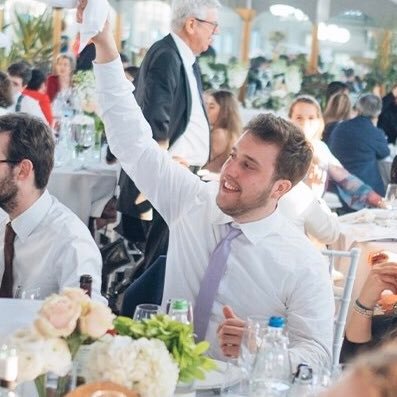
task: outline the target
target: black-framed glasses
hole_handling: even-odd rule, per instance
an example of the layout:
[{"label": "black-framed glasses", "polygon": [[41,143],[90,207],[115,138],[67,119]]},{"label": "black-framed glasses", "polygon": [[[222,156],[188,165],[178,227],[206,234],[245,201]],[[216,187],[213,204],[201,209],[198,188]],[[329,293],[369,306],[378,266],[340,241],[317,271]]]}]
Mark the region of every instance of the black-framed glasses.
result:
[{"label": "black-framed glasses", "polygon": [[215,22],[202,19],[195,17],[194,19],[198,21],[198,22],[205,23],[206,23],[212,26],[213,28],[213,34],[216,31],[219,25],[218,22]]},{"label": "black-framed glasses", "polygon": [[21,162],[21,160],[16,160],[2,159],[4,160],[0,160],[0,163],[7,163],[16,164]]}]

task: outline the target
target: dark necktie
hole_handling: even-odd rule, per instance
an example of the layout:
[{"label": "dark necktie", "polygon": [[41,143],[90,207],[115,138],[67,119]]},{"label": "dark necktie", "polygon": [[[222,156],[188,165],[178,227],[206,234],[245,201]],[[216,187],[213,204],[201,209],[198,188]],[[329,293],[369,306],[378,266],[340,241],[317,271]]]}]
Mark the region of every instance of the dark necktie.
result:
[{"label": "dark necktie", "polygon": [[198,62],[197,60],[192,64],[193,71],[196,81],[199,93],[200,100],[202,107],[204,111],[205,116],[207,119],[208,122],[208,118],[205,105],[203,99],[203,94],[202,96],[203,91],[203,87],[202,84],[200,67]]},{"label": "dark necktie", "polygon": [[11,225],[10,221],[6,226],[4,242],[4,270],[3,277],[1,282],[0,291],[0,297],[7,298],[12,298],[13,294],[13,269],[14,247],[14,241],[16,235]]},{"label": "dark necktie", "polygon": [[227,259],[230,253],[232,240],[242,233],[240,229],[237,229],[228,224],[228,232],[224,239],[220,241],[212,253],[209,259],[209,263],[200,285],[200,289],[194,307],[194,329],[198,341],[204,340],[208,326],[213,304],[219,287],[220,282],[226,270]]}]

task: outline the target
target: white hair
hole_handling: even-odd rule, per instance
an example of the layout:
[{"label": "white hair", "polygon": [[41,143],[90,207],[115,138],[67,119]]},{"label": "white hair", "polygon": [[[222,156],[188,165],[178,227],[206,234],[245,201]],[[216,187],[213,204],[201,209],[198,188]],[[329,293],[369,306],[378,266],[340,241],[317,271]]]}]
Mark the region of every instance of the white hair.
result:
[{"label": "white hair", "polygon": [[359,98],[355,106],[358,114],[365,117],[374,118],[378,117],[380,115],[382,108],[382,102],[381,98],[373,94],[362,94]]},{"label": "white hair", "polygon": [[206,15],[208,9],[218,9],[222,6],[218,0],[173,0],[171,7],[171,28],[175,33],[181,30],[187,18],[194,17],[204,19]]}]

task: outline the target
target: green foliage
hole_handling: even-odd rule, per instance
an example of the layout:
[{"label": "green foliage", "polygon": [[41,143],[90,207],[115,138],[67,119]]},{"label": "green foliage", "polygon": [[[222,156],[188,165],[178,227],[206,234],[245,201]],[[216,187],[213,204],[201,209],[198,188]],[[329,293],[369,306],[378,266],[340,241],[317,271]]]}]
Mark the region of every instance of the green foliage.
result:
[{"label": "green foliage", "polygon": [[334,75],[326,72],[326,73],[311,75],[307,75],[303,77],[301,92],[303,94],[311,95],[315,97],[319,102],[323,109],[325,106],[326,96],[325,98],[327,86],[330,82],[334,80]]},{"label": "green foliage", "polygon": [[205,372],[216,368],[215,362],[204,354],[207,350],[209,346],[209,342],[201,342],[197,344],[194,342],[192,326],[172,320],[167,316],[163,315],[158,315],[142,321],[136,321],[126,317],[117,317],[114,323],[116,331],[121,335],[125,335],[137,339],[144,337],[149,339],[154,338],[158,339],[164,342],[168,350],[175,360],[179,367],[179,381],[184,382],[189,382],[195,379],[205,379]]},{"label": "green foliage", "polygon": [[52,34],[53,36],[52,17],[47,11],[38,17],[15,12],[15,17],[16,21],[13,25],[14,33],[14,41],[8,54],[0,53],[0,68],[4,70],[10,64],[17,61],[24,60],[33,65],[42,66],[47,66],[52,58],[53,49]]}]

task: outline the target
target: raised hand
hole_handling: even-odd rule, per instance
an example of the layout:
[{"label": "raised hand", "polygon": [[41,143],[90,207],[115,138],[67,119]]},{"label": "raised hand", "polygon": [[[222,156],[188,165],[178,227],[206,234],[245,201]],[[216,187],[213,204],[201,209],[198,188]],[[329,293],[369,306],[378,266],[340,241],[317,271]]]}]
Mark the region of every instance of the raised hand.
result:
[{"label": "raised hand", "polygon": [[89,0],[78,0],[77,5],[76,20],[78,23],[82,23],[83,19],[83,13],[88,1]]}]

